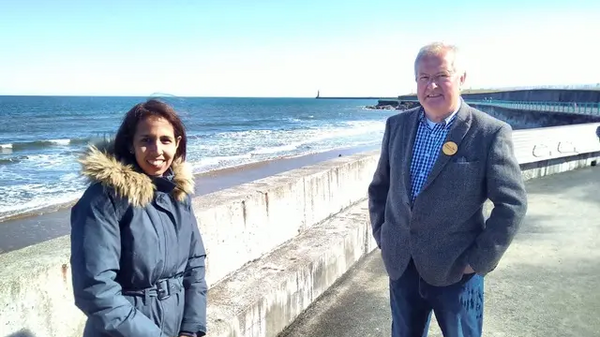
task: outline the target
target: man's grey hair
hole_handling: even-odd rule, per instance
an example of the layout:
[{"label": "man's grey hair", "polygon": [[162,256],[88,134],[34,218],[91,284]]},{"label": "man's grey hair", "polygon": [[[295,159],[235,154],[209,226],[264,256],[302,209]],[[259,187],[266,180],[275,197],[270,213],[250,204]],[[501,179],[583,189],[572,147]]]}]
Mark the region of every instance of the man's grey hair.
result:
[{"label": "man's grey hair", "polygon": [[418,65],[421,60],[426,57],[435,56],[441,56],[447,53],[451,53],[453,57],[452,58],[452,70],[456,73],[463,72],[464,70],[461,65],[460,60],[459,54],[459,50],[457,46],[440,42],[435,42],[427,45],[421,48],[418,53],[415,60],[414,64],[415,78],[417,75],[417,71]]}]

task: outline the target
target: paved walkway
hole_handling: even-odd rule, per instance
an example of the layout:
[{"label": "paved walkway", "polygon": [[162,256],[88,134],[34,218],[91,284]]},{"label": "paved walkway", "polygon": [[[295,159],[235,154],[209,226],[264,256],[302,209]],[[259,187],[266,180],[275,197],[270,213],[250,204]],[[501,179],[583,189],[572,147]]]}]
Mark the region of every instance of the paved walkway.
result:
[{"label": "paved walkway", "polygon": [[[593,167],[528,181],[529,212],[521,230],[497,269],[486,277],[486,306],[484,320],[484,336],[503,337],[565,337],[569,336],[586,337],[600,336],[600,168]],[[347,337],[352,336],[371,337],[390,336],[390,317],[387,279],[378,250],[366,257],[304,313],[281,337]],[[429,336],[436,337],[442,336],[436,323],[432,322]]]}]

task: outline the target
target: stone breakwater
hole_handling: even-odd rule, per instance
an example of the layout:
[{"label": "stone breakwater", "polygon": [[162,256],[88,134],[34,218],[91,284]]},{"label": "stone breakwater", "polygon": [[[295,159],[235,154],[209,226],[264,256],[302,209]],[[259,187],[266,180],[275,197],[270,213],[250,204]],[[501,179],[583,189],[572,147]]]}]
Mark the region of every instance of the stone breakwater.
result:
[{"label": "stone breakwater", "polygon": [[366,106],[365,109],[382,110],[402,110],[400,111],[410,109],[421,105],[417,102],[406,101],[392,100],[378,100],[377,105],[370,106]]}]

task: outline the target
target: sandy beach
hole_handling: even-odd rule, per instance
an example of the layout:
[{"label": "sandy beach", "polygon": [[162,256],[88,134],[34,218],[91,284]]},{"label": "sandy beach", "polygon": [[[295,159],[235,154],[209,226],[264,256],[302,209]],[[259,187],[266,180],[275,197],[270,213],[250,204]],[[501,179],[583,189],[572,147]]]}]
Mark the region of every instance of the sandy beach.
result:
[{"label": "sandy beach", "polygon": [[[252,181],[260,179],[290,170],[317,163],[338,157],[378,149],[378,146],[368,146],[366,147],[356,147],[333,150],[325,152],[294,157],[282,158],[202,173],[196,176],[196,195],[203,195]],[[69,220],[71,204],[56,207],[22,215],[0,222],[0,254],[69,234],[70,228]]]}]

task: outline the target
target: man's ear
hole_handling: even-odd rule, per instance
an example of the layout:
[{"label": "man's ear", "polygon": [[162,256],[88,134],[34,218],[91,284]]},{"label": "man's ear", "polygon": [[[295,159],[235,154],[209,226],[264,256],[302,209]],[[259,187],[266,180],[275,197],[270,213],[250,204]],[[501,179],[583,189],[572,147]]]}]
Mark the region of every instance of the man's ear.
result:
[{"label": "man's ear", "polygon": [[460,81],[460,86],[462,89],[462,87],[466,81],[467,75],[467,73],[465,72],[463,72],[460,77],[459,79]]}]

